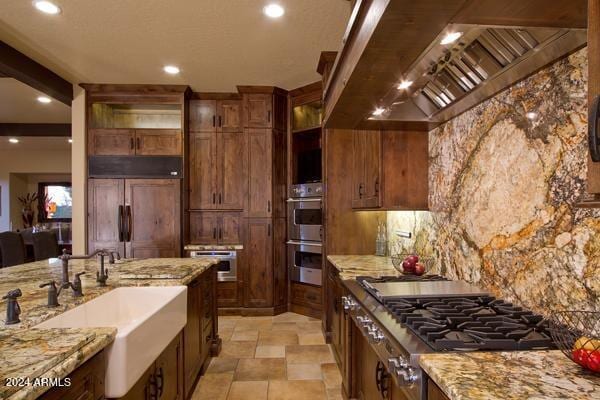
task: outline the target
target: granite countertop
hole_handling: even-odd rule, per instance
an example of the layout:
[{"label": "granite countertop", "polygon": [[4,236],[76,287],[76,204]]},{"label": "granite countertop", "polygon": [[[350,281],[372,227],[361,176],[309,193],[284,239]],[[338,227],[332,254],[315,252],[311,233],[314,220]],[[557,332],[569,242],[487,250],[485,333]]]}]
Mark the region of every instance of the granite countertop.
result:
[{"label": "granite countertop", "polygon": [[377,277],[382,276],[395,276],[400,274],[394,267],[390,257],[384,257],[372,255],[329,255],[327,258],[330,263],[340,272],[340,278],[344,280],[350,279],[354,279],[358,276],[365,275]]},{"label": "granite countertop", "polygon": [[189,251],[221,251],[242,250],[244,248],[242,244],[222,245],[207,245],[189,244],[184,246],[184,250]]},{"label": "granite countertop", "polygon": [[483,399],[490,400],[555,399],[600,399],[600,375],[590,374],[568,359],[558,350],[546,351],[486,352],[454,353],[438,353],[421,355],[419,362],[423,369],[451,400]]},{"label": "granite countertop", "polygon": [[[46,307],[47,301],[47,288],[39,288],[39,284],[54,280],[60,283],[62,271],[61,260],[53,259],[14,266],[0,270],[0,296],[13,289],[20,288],[23,294],[18,300],[21,308],[20,323],[13,325],[4,325],[6,301],[2,301],[0,313],[0,399],[11,393],[10,399],[34,399],[49,388],[41,386],[26,386],[15,392],[13,388],[5,387],[5,377],[10,376],[26,377],[33,379],[40,375],[44,377],[64,377],[112,342],[117,333],[115,328],[57,329],[35,329],[35,326],[46,320],[93,299],[117,287],[130,286],[170,286],[187,285],[211,266],[217,263],[216,259],[209,257],[196,258],[128,259],[112,264],[105,263],[109,276],[107,286],[99,287],[95,279],[99,264],[97,260],[73,260],[69,262],[71,280],[76,272],[86,271],[81,277],[84,297],[74,298],[70,289],[63,290],[59,297],[60,306],[52,309]],[[30,362],[35,354],[35,364]]]}]

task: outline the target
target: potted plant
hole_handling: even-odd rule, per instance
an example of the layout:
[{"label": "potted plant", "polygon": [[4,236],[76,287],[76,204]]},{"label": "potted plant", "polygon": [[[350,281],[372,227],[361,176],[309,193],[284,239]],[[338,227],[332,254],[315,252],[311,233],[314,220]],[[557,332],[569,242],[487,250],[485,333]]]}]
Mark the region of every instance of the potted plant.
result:
[{"label": "potted plant", "polygon": [[19,202],[22,204],[22,219],[24,228],[29,228],[33,226],[33,222],[35,213],[34,210],[33,205],[38,199],[38,194],[34,192],[35,193],[29,193],[23,197],[18,197]]}]

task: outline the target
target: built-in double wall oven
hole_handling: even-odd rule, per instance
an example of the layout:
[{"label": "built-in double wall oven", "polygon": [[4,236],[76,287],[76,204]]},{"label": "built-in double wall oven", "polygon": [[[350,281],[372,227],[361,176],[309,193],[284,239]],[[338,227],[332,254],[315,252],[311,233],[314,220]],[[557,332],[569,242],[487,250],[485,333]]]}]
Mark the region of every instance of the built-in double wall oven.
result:
[{"label": "built-in double wall oven", "polygon": [[320,286],[322,282],[322,249],[323,227],[322,192],[322,183],[310,183],[292,186],[292,196],[287,201],[288,209],[288,258],[290,277],[292,281],[307,283]]}]

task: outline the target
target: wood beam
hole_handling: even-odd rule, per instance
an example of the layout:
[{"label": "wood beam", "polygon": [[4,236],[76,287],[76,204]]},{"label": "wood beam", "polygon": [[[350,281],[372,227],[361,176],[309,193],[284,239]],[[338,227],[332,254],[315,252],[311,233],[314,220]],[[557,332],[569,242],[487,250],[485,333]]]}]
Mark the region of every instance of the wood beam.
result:
[{"label": "wood beam", "polygon": [[70,106],[73,99],[73,85],[52,71],[13,48],[4,42],[0,40],[0,74],[12,77],[28,85],[69,106]]},{"label": "wood beam", "polygon": [[71,137],[71,124],[51,123],[0,123],[0,136],[4,137],[8,136],[15,137]]}]

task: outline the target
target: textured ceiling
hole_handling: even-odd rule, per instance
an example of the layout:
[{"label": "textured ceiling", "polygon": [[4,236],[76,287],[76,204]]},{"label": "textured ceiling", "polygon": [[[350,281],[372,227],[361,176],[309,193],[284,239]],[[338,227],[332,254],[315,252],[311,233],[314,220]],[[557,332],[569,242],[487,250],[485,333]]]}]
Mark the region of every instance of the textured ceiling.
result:
[{"label": "textured ceiling", "polygon": [[71,109],[67,105],[55,100],[48,104],[43,104],[37,101],[37,97],[44,94],[12,78],[0,78],[0,123],[71,123]]},{"label": "textured ceiling", "polygon": [[[156,0],[134,1],[112,0],[54,0],[62,9],[62,13],[56,16],[45,15],[35,10],[30,0],[2,0],[0,19],[0,39],[6,42],[74,83],[141,83],[188,84],[196,91],[234,91],[236,85],[274,85],[290,89],[319,80],[319,75],[315,71],[320,52],[326,50],[338,50],[350,12],[350,2],[346,0],[277,0],[287,11],[282,18],[274,20],[263,16],[262,9],[270,0]],[[164,64],[173,64],[181,67],[181,73],[175,77],[166,75],[162,70]]]}]

